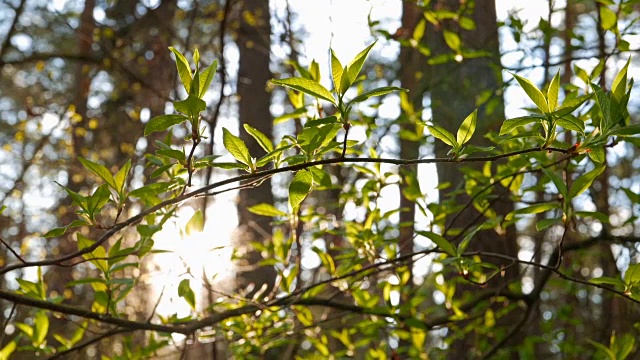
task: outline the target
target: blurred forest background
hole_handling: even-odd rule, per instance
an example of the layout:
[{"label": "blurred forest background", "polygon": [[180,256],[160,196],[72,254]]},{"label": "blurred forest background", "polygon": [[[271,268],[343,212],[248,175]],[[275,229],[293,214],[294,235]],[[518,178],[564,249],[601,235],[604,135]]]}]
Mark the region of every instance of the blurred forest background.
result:
[{"label": "blurred forest background", "polygon": [[[367,144],[362,152],[406,159],[448,156],[415,121],[433,121],[453,132],[468,114],[480,107],[477,135],[498,129],[502,120],[523,115],[528,101],[507,70],[529,78],[542,89],[558,71],[569,91],[593,80],[605,89],[630,56],[629,76],[638,75],[640,1],[573,0],[516,2],[436,0],[432,1],[266,0],[91,0],[81,1],[1,0],[0,13],[0,203],[6,207],[0,219],[0,266],[17,262],[9,246],[27,261],[56,257],[77,250],[76,238],[66,234],[44,239],[43,233],[77,219],[69,197],[56,182],[82,194],[97,184],[78,160],[79,155],[117,169],[131,159],[130,189],[137,188],[154,180],[154,141],[166,139],[162,132],[143,137],[143,128],[150,118],[174,111],[170,103],[184,95],[169,46],[179,48],[189,59],[197,46],[202,64],[219,63],[202,115],[206,138],[197,150],[197,156],[222,154],[222,126],[244,139],[253,155],[263,150],[238,124],[248,124],[277,141],[285,134],[301,130],[303,114],[287,91],[268,85],[270,79],[294,76],[317,60],[324,85],[331,89],[329,48],[332,44],[339,58],[349,59],[374,40],[378,40],[362,70],[370,87],[399,86],[410,90],[409,95],[386,94],[353,114],[351,138]],[[602,289],[552,276],[539,267],[510,267],[500,284],[482,288],[454,279],[430,256],[412,263],[406,292],[396,290],[399,303],[417,298],[415,306],[448,306],[455,291],[463,313],[512,284],[488,309],[459,323],[446,321],[430,327],[424,346],[432,356],[457,359],[484,354],[520,354],[520,358],[588,358],[597,349],[588,339],[609,346],[611,335],[638,337],[639,306]],[[130,318],[144,321],[150,314],[186,316],[189,312],[175,295],[178,281],[188,276],[202,310],[224,299],[253,296],[276,285],[280,268],[262,260],[267,251],[252,243],[283,235],[271,218],[257,215],[247,209],[261,203],[286,205],[289,174],[266,179],[260,187],[190,200],[189,209],[177,211],[177,226],[154,237],[156,248],[174,252],[146,257],[143,265],[125,270],[137,283],[120,310]],[[457,165],[437,165],[438,182],[452,187],[436,189],[435,167],[403,168],[399,181],[381,187],[375,200],[358,197],[371,186],[362,170],[336,167],[327,170],[333,181],[310,200],[317,217],[294,229],[302,241],[295,247],[304,269],[296,281],[311,284],[323,279],[323,263],[312,247],[320,248],[335,256],[352,241],[332,230],[347,222],[350,236],[363,232],[358,226],[370,218],[369,201],[379,201],[380,231],[382,238],[397,240],[400,258],[433,245],[415,232],[428,228],[429,212],[457,209],[468,199],[454,191],[462,178]],[[557,227],[535,228],[545,217],[539,213],[500,234],[498,242],[476,242],[471,248],[546,264],[561,236],[566,247],[561,270],[575,278],[617,277],[639,260],[640,157],[630,141],[607,149],[607,168],[588,193],[577,200],[584,211],[599,211],[603,216],[576,221],[568,239]],[[156,356],[224,359],[245,338],[239,322],[203,341],[173,337],[177,349]],[[90,266],[42,268],[49,298],[72,305],[86,305],[92,287],[66,285],[92,275]],[[341,318],[350,311],[334,309],[315,325],[336,330],[326,346],[335,355],[375,358],[365,346],[344,341],[342,329],[358,339]],[[128,337],[111,337],[85,346],[69,358],[113,357],[150,341],[142,331]],[[32,322],[29,307],[1,301],[0,324],[5,324],[0,349],[20,332],[13,322]],[[272,358],[311,357],[322,352],[312,340],[300,349],[277,344],[285,335],[264,333],[255,346],[270,344],[280,350]],[[87,324],[76,318],[52,316],[49,331],[69,338]],[[494,211],[505,215],[515,207],[556,198],[541,186],[536,197],[496,203]],[[17,290],[16,278],[37,280],[36,268],[28,267],[1,275],[0,289]],[[200,187],[227,177],[228,170],[208,166],[194,174],[193,186]],[[203,216],[204,231],[193,238],[179,231],[198,209]],[[412,339],[387,335],[378,358],[393,358],[394,349]],[[155,203],[150,199],[129,203],[119,216],[122,220]],[[632,124],[638,122],[640,102],[632,96],[629,109]],[[176,128],[167,139],[177,145],[190,134]],[[526,301],[527,322],[519,322],[515,303]],[[381,259],[381,253],[361,245],[372,264]],[[400,284],[399,278],[380,273],[380,283]],[[15,359],[33,359],[33,349],[13,353]],[[471,223],[477,212],[458,217],[458,226]],[[532,175],[522,185],[533,187],[539,179]],[[478,238],[496,238],[496,234],[480,230]],[[105,330],[96,325],[88,330],[97,337]],[[126,240],[134,243],[137,232],[125,233]],[[569,145],[576,141],[569,135],[561,140]],[[443,285],[443,276],[459,287]]]}]

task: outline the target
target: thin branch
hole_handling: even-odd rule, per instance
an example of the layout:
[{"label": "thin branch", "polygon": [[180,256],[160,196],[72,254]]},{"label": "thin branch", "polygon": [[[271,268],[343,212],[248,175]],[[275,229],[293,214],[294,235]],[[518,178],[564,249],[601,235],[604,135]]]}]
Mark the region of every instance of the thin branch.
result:
[{"label": "thin branch", "polygon": [[284,167],[259,171],[230,178],[205,186],[193,191],[162,202],[122,222],[115,225],[104,233],[90,246],[67,255],[54,259],[35,261],[17,264],[8,265],[0,269],[0,275],[22,268],[40,266],[59,266],[63,263],[85,254],[91,253],[119,231],[125,228],[138,223],[144,219],[144,217],[170,205],[177,204],[201,194],[207,193],[208,191],[234,182],[250,180],[281,173],[301,170],[319,165],[339,165],[345,163],[383,163],[406,166],[419,164],[446,163],[465,163],[494,161],[528,153],[546,151],[568,153],[563,149],[535,147],[492,156],[472,157],[461,159],[446,158],[412,159],[370,158],[335,158],[318,160]]},{"label": "thin branch", "polygon": [[27,262],[10,246],[1,236],[0,238],[0,242],[17,258],[21,263],[26,264]]}]

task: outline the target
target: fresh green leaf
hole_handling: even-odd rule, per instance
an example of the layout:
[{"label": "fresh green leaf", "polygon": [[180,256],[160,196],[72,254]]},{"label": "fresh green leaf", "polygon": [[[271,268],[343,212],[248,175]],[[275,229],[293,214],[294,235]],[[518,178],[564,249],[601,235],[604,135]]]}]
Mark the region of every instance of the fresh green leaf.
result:
[{"label": "fresh green leaf", "polygon": [[439,248],[447,254],[451,256],[456,256],[456,249],[454,245],[441,235],[430,231],[417,231],[417,233],[428,238]]},{"label": "fresh green leaf", "polygon": [[584,134],[585,128],[585,124],[583,121],[572,115],[565,115],[563,118],[557,119],[556,125],[560,126],[566,130],[575,131],[580,132],[578,133]]},{"label": "fresh green leaf", "polygon": [[124,190],[126,183],[127,177],[131,168],[131,159],[128,159],[124,166],[118,171],[114,177],[115,187],[116,192],[118,192],[118,194],[122,195],[124,194]]},{"label": "fresh green leaf", "polygon": [[612,30],[615,26],[616,28],[617,20],[617,16],[615,12],[609,8],[605,6],[600,6],[600,20],[601,18],[600,24],[604,30]]},{"label": "fresh green leaf", "polygon": [[186,302],[190,305],[193,310],[195,310],[196,301],[195,300],[195,294],[191,288],[190,285],[190,280],[188,279],[184,279],[179,283],[178,290],[178,296],[184,298]]},{"label": "fresh green leaf", "polygon": [[633,125],[629,125],[622,127],[616,128],[612,130],[608,133],[610,136],[622,136],[622,137],[635,135],[640,134],[640,124],[631,124]]},{"label": "fresh green leaf", "polygon": [[537,222],[536,225],[536,230],[538,231],[542,231],[554,225],[563,223],[562,222],[562,218],[552,218],[548,219],[543,219]]},{"label": "fresh green leaf", "polygon": [[347,88],[343,89],[345,91],[354,83],[357,78],[370,51],[376,43],[374,42],[359,53],[350,63],[347,67],[348,68],[347,72],[348,82]]},{"label": "fresh green leaf", "polygon": [[37,311],[34,321],[34,325],[33,344],[34,346],[39,347],[43,344],[46,339],[49,329],[49,319],[47,315],[44,311]]},{"label": "fresh green leaf", "polygon": [[152,133],[158,131],[164,131],[171,127],[175,125],[180,124],[188,120],[187,116],[176,114],[170,115],[163,115],[152,118],[145,126],[144,135],[147,136]]},{"label": "fresh green leaf", "polygon": [[559,208],[561,206],[557,203],[542,203],[540,204],[536,204],[528,206],[512,211],[505,216],[505,220],[512,220],[515,215],[524,214],[536,214],[543,213],[547,211]]},{"label": "fresh green leaf", "polygon": [[461,52],[461,45],[462,43],[459,35],[456,33],[449,30],[443,30],[443,36],[446,43],[449,47],[450,48],[456,52],[459,53]]},{"label": "fresh green leaf", "polygon": [[547,92],[547,97],[549,112],[552,112],[556,110],[557,104],[560,85],[560,72],[558,71],[554,77],[549,85]]},{"label": "fresh green leaf", "polygon": [[594,94],[589,94],[583,95],[578,97],[565,100],[561,107],[556,110],[553,114],[558,117],[563,117],[568,114],[574,111],[588,100],[592,98]]},{"label": "fresh green leaf", "polygon": [[253,137],[264,150],[268,153],[272,152],[274,149],[272,142],[267,136],[255,128],[247,124],[243,125],[245,131]]},{"label": "fresh green leaf", "polygon": [[85,168],[93,173],[102,179],[112,188],[117,191],[118,188],[112,175],[110,171],[104,166],[100,164],[91,161],[82,157],[78,157],[79,160]]},{"label": "fresh green leaf", "polygon": [[605,123],[600,125],[602,132],[609,130],[614,124],[612,124],[611,117],[610,101],[609,97],[598,85],[591,83],[591,87],[596,95],[596,101],[601,111]]},{"label": "fresh green leaf", "polygon": [[629,285],[639,284],[640,280],[640,264],[631,264],[626,271],[624,277],[624,282]]},{"label": "fresh green leaf", "polygon": [[542,113],[546,113],[549,112],[549,107],[547,101],[544,96],[542,92],[530,81],[516,74],[511,73],[516,79],[525,92]]},{"label": "fresh green leaf", "polygon": [[272,205],[265,203],[255,205],[247,209],[252,213],[258,215],[271,217],[275,217],[279,216],[283,217],[288,215],[284,212],[279,210]]},{"label": "fresh green leaf", "polygon": [[310,192],[312,188],[313,180],[312,174],[308,171],[304,170],[301,170],[296,173],[289,187],[289,202],[295,214],[299,208],[301,204]]},{"label": "fresh green leaf", "polygon": [[605,148],[602,146],[595,146],[590,148],[588,153],[589,157],[596,163],[599,164],[603,164],[606,160],[606,155]]},{"label": "fresh green leaf", "polygon": [[206,110],[206,102],[203,100],[195,96],[190,94],[186,100],[180,101],[174,101],[173,103],[175,110],[184,114],[188,116],[192,119],[196,119],[202,111]]},{"label": "fresh green leaf", "polygon": [[474,133],[476,128],[477,113],[477,109],[467,116],[467,117],[463,122],[457,132],[457,142],[460,146],[463,145],[469,141]]},{"label": "fresh green leaf", "polygon": [[250,166],[252,161],[247,147],[243,140],[236,136],[232,134],[225,128],[223,128],[223,143],[225,147],[234,158],[238,161],[246,165]]},{"label": "fresh green leaf", "polygon": [[429,131],[434,137],[439,139],[448,145],[458,149],[459,145],[454,136],[447,130],[441,127],[436,125],[432,126],[428,125],[427,127]]},{"label": "fresh green leaf", "polygon": [[549,170],[545,168],[541,169],[552,181],[556,187],[559,193],[565,198],[567,197],[568,191],[567,186],[564,180],[556,173]]},{"label": "fresh green leaf", "polygon": [[500,131],[499,135],[504,135],[509,133],[518,127],[524,126],[530,123],[535,122],[540,122],[545,118],[537,116],[524,116],[505,120],[502,125]]},{"label": "fresh green leaf", "polygon": [[176,60],[176,64],[178,73],[182,83],[185,89],[188,93],[191,87],[192,75],[191,68],[188,62],[184,56],[178,50],[173,47],[169,47],[169,50],[175,54]]},{"label": "fresh green leaf", "polygon": [[217,69],[218,63],[216,59],[212,64],[204,70],[200,76],[200,84],[198,93],[198,97],[202,99],[209,87],[213,79]]},{"label": "fresh green leaf", "polygon": [[328,101],[337,106],[338,105],[332,94],[323,86],[319,83],[315,81],[307,79],[293,77],[295,78],[291,78],[276,80],[278,79],[272,79],[271,82],[276,85],[280,85],[289,87],[294,89],[308,94],[314,97],[322,99]]},{"label": "fresh green leaf", "polygon": [[307,127],[315,127],[329,124],[333,124],[338,123],[338,120],[336,116],[331,116],[323,118],[312,120],[307,121],[304,125],[305,129]]},{"label": "fresh green leaf", "polygon": [[341,93],[341,88],[343,73],[343,67],[332,48],[330,51],[331,59],[332,78],[334,84],[334,88],[336,92]]},{"label": "fresh green leaf", "polygon": [[402,88],[390,86],[383,87],[364,92],[353,99],[348,104],[353,104],[365,101],[370,98],[376,96],[380,96],[385,95],[394,91],[401,91],[408,92],[408,90]]},{"label": "fresh green leaf", "polygon": [[627,77],[628,69],[630,62],[630,56],[623,68],[619,72],[616,76],[611,86],[613,97],[616,101],[616,102],[620,103],[627,91]]},{"label": "fresh green leaf", "polygon": [[204,218],[203,214],[201,210],[197,210],[192,216],[185,226],[185,232],[187,236],[189,236],[193,233],[200,232],[202,232],[204,228]]},{"label": "fresh green leaf", "polygon": [[569,199],[572,199],[583,192],[588,189],[596,178],[604,171],[605,167],[603,164],[586,173],[578,177],[573,183],[569,191]]}]

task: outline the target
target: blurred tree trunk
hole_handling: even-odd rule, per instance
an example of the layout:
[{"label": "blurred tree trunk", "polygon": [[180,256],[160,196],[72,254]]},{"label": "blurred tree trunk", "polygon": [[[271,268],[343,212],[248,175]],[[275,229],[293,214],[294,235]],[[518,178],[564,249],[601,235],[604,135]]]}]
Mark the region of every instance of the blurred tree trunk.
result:
[{"label": "blurred tree trunk", "polygon": [[[474,145],[485,146],[489,145],[488,140],[482,136],[493,130],[497,130],[504,119],[504,105],[502,95],[502,81],[495,1],[478,1],[438,0],[431,3],[432,10],[449,10],[470,17],[475,23],[475,29],[471,31],[464,30],[451,21],[441,21],[438,27],[432,27],[427,36],[433,57],[455,53],[443,40],[443,29],[459,34],[464,49],[487,52],[491,55],[475,58],[456,59],[440,65],[435,65],[430,69],[431,81],[431,107],[434,123],[445,128],[454,134],[464,119],[479,106],[477,126],[472,142]],[[477,232],[468,249],[494,252],[518,258],[515,230],[511,228],[505,232],[498,233],[493,230]],[[439,184],[451,183],[451,187],[440,191],[440,202],[455,196],[455,204],[465,204],[470,197],[464,192],[464,178],[457,164],[441,164],[437,166]],[[461,359],[478,352],[473,334],[466,334],[462,339],[451,344],[448,359]],[[503,277],[489,282],[488,286],[496,290],[496,294],[505,289],[504,285],[518,277],[518,267],[513,266],[505,272]],[[472,208],[464,211],[457,219],[453,227],[474,224],[479,213]],[[499,199],[491,207],[499,216],[506,214],[514,207],[508,199]],[[513,326],[520,320],[520,314],[512,314],[496,320],[498,325]],[[436,139],[435,151],[437,157],[446,157],[450,148]],[[459,288],[457,293],[464,291],[474,292],[478,290],[478,286],[470,285]],[[502,340],[500,335],[488,340],[491,344]],[[507,303],[496,303],[492,308],[496,311]],[[480,98],[490,99],[482,104],[477,103]],[[499,267],[507,262],[498,261],[493,263]],[[505,190],[497,186],[497,192]],[[454,194],[457,189],[463,192]]]},{"label": "blurred tree trunk", "polygon": [[[90,73],[91,67],[86,63],[81,61],[75,64],[74,74],[76,86],[72,91],[72,104],[75,108],[75,113],[72,119],[70,128],[73,152],[68,163],[68,182],[67,187],[76,192],[80,192],[87,184],[83,169],[77,160],[78,156],[87,156],[89,150],[86,143],[87,105],[92,78]],[[74,279],[74,273],[79,271],[72,267],[61,267],[45,274],[45,282],[50,293],[64,296],[70,304],[80,304],[86,301],[86,297],[90,296],[86,291],[79,293],[74,293],[65,285]],[[78,53],[82,56],[89,57],[92,51],[93,37],[93,32],[96,26],[93,17],[93,12],[96,4],[95,0],[86,0],[80,18],[79,26],[76,30],[76,44]],[[49,330],[49,335],[60,334],[68,338],[77,328],[70,325],[69,319],[52,317]],[[59,254],[68,254],[77,251],[77,245],[75,237],[69,236],[62,236],[57,239],[57,245],[54,251]],[[77,218],[70,197],[61,203],[60,207],[64,211],[60,221],[65,225],[70,223]]]},{"label": "blurred tree trunk", "polygon": [[[239,8],[240,14],[240,25],[237,36],[237,43],[240,57],[237,81],[238,109],[240,128],[240,136],[245,142],[252,156],[258,157],[265,152],[254,139],[242,128],[243,124],[248,124],[268,136],[272,137],[273,123],[270,111],[270,93],[266,90],[267,82],[271,79],[270,64],[271,28],[270,23],[269,0],[264,0],[241,1]],[[243,190],[239,192],[238,208],[239,224],[235,240],[242,259],[237,270],[236,280],[238,289],[245,289],[254,284],[253,289],[247,293],[248,298],[266,284],[269,290],[273,287],[276,272],[271,266],[263,267],[256,265],[262,258],[259,252],[254,250],[251,241],[265,242],[270,240],[272,234],[271,219],[263,216],[257,216],[248,211],[250,207],[262,203],[273,204],[273,197],[270,179],[266,179],[259,188]]]}]

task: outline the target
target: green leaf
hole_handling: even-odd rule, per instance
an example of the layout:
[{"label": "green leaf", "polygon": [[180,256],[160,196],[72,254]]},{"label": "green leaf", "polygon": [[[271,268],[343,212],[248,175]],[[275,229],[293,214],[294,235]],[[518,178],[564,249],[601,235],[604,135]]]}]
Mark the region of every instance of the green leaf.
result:
[{"label": "green leaf", "polygon": [[575,211],[572,216],[576,216],[584,218],[589,217],[593,218],[603,223],[610,223],[609,216],[601,212],[593,211]]},{"label": "green leaf", "polygon": [[459,53],[461,52],[461,40],[458,34],[454,32],[447,30],[443,30],[443,36],[446,43],[449,47],[450,48],[456,52]]},{"label": "green leaf", "polygon": [[336,92],[342,94],[341,83],[342,85],[343,67],[332,48],[330,51],[331,59],[332,78],[334,84],[334,88]]},{"label": "green leaf", "polygon": [[456,250],[455,246],[441,235],[430,231],[417,231],[417,233],[421,235],[426,237],[436,244],[436,246],[446,253],[451,256],[456,256]]},{"label": "green leaf", "polygon": [[448,145],[458,149],[459,145],[454,136],[447,130],[439,126],[435,125],[434,126],[426,125],[429,131],[434,137],[439,139]]},{"label": "green leaf", "polygon": [[252,213],[258,215],[272,217],[282,216],[283,217],[288,215],[284,212],[279,210],[272,205],[267,203],[263,203],[261,204],[255,205],[247,209]]},{"label": "green leaf", "polygon": [[622,127],[616,128],[612,130],[608,133],[610,136],[631,136],[635,135],[640,134],[640,124],[631,124],[633,125],[629,125]]},{"label": "green leaf", "polygon": [[627,89],[627,77],[628,67],[630,63],[630,56],[626,63],[616,76],[612,84],[612,92],[613,96],[617,103],[620,103],[626,93]]},{"label": "green leaf", "polygon": [[189,305],[190,305],[193,310],[195,310],[195,294],[191,288],[190,285],[190,280],[188,279],[184,279],[179,283],[178,292],[178,296],[184,298]]},{"label": "green leaf", "polygon": [[603,116],[604,124],[601,124],[600,129],[601,127],[602,132],[605,132],[611,128],[613,124],[611,122],[611,117],[610,100],[608,96],[598,85],[591,83],[591,87],[596,95],[596,101],[600,109]]},{"label": "green leaf", "polygon": [[349,104],[353,104],[357,103],[362,102],[372,97],[385,95],[394,91],[402,91],[407,92],[409,90],[398,87],[390,86],[383,87],[367,91],[359,95],[350,101]]},{"label": "green leaf", "polygon": [[377,42],[374,42],[359,53],[350,63],[347,67],[348,69],[347,74],[348,80],[348,84],[344,90],[344,92],[354,83],[357,78],[370,51]]},{"label": "green leaf", "polygon": [[545,212],[550,210],[555,209],[560,207],[560,205],[556,203],[543,203],[537,204],[532,205],[512,211],[505,216],[505,220],[511,220],[515,215],[522,214],[537,214]]},{"label": "green leaf", "polygon": [[[91,252],[83,255],[83,258],[91,263],[104,273],[108,273],[108,263],[106,259],[106,251],[103,246],[99,246]],[[86,237],[80,233],[76,233],[78,250],[83,250],[90,247],[94,245],[94,241]]]},{"label": "green leaf", "polygon": [[565,181],[556,173],[552,172],[549,170],[545,168],[541,169],[552,181],[556,187],[559,193],[565,198],[567,197],[568,190]]},{"label": "green leaf", "polygon": [[320,82],[321,76],[320,78],[320,73],[319,64],[314,60],[312,60],[309,66],[309,69],[310,79],[316,81],[316,82]]},{"label": "green leaf", "polygon": [[593,94],[588,94],[584,95],[574,98],[566,99],[561,107],[552,114],[556,115],[558,117],[562,117],[574,111],[593,96]]},{"label": "green leaf", "polygon": [[562,218],[551,218],[549,219],[543,219],[537,222],[536,225],[536,230],[538,231],[542,231],[546,229],[551,226],[562,223]]},{"label": "green leaf", "polygon": [[463,145],[469,141],[474,133],[476,128],[477,113],[477,109],[467,116],[467,117],[463,122],[457,132],[457,142],[460,146]]},{"label": "green leaf", "polygon": [[547,97],[549,112],[552,112],[556,110],[557,104],[560,85],[560,75],[558,71],[554,77],[549,85],[547,92]]},{"label": "green leaf", "polygon": [[605,284],[610,285],[619,286],[623,287],[625,284],[623,281],[617,278],[608,277],[602,276],[604,277],[590,279],[589,282],[600,285]]},{"label": "green leaf", "polygon": [[505,120],[502,125],[500,131],[499,135],[504,135],[509,133],[518,127],[524,126],[530,123],[535,122],[540,122],[545,118],[537,116],[524,116]]},{"label": "green leaf", "polygon": [[186,116],[178,114],[174,114],[170,115],[163,115],[152,118],[145,126],[144,135],[147,136],[154,132],[160,131],[164,131],[173,126],[182,123],[188,119]]},{"label": "green leaf", "polygon": [[43,237],[48,238],[54,237],[58,237],[64,234],[68,229],[81,226],[90,225],[90,224],[83,220],[77,219],[73,221],[73,222],[66,226],[53,229],[44,234]]},{"label": "green leaf", "polygon": [[243,140],[236,136],[232,134],[225,128],[223,128],[223,143],[225,147],[231,154],[236,160],[246,165],[250,166],[251,162],[251,158],[247,147]]},{"label": "green leaf", "polygon": [[604,171],[605,167],[604,165],[601,165],[583,175],[579,176],[572,184],[569,192],[569,199],[572,199],[586,190],[590,187],[595,179]]},{"label": "green leaf", "polygon": [[629,285],[637,284],[640,280],[640,264],[631,264],[626,271],[624,277],[624,282]]},{"label": "green leaf", "polygon": [[113,177],[110,171],[104,166],[100,164],[91,161],[82,157],[78,157],[79,160],[85,168],[93,173],[102,179],[111,187],[117,191],[117,186]]},{"label": "green leaf", "polygon": [[[124,194],[124,190],[126,183],[127,177],[131,168],[131,159],[128,159],[124,166],[120,169],[119,170],[114,177],[115,187],[116,185],[115,189],[121,196]],[[124,199],[120,199],[121,202]]]},{"label": "green leaf", "polygon": [[310,192],[312,188],[313,179],[312,175],[309,171],[301,170],[296,173],[289,187],[289,202],[292,208],[294,213],[298,210],[301,204]]},{"label": "green leaf", "polygon": [[10,359],[12,353],[16,350],[17,346],[17,344],[16,340],[13,340],[9,342],[0,350],[0,360],[6,360]]},{"label": "green leaf", "polygon": [[331,116],[323,118],[312,120],[307,121],[304,125],[305,128],[310,127],[316,127],[329,124],[333,124],[338,123],[338,120],[336,116]]},{"label": "green leaf", "polygon": [[583,121],[572,115],[565,115],[563,118],[557,119],[556,124],[564,128],[565,130],[576,131],[584,135],[585,128],[585,124]]},{"label": "green leaf", "polygon": [[589,156],[595,163],[600,164],[604,163],[606,160],[606,155],[605,148],[602,146],[595,146],[591,148],[590,147],[588,154]]},{"label": "green leaf", "polygon": [[180,150],[172,149],[161,149],[154,152],[159,156],[161,156],[177,160],[181,164],[186,164],[186,156],[184,152]]},{"label": "green leaf", "polygon": [[264,134],[255,128],[247,124],[243,125],[245,131],[253,137],[264,150],[268,153],[272,152],[274,149],[273,145],[270,139]]},{"label": "green leaf", "polygon": [[516,79],[525,92],[542,113],[545,113],[549,112],[549,107],[545,98],[542,92],[530,81],[516,74],[511,73]]},{"label": "green leaf", "polygon": [[49,321],[48,317],[44,311],[39,311],[36,315],[34,320],[34,324],[33,345],[39,347],[43,344],[46,339],[49,329]]},{"label": "green leaf", "polygon": [[192,216],[185,226],[185,232],[187,236],[189,236],[193,233],[198,232],[202,232],[204,228],[204,218],[203,214],[201,210],[197,210]]},{"label": "green leaf", "polygon": [[286,86],[303,92],[308,94],[314,97],[322,99],[328,101],[337,106],[337,103],[332,94],[323,86],[319,83],[315,81],[297,77],[293,77],[295,78],[291,78],[276,80],[278,79],[272,79],[271,82],[276,85]]},{"label": "green leaf", "polygon": [[206,110],[206,102],[203,100],[195,96],[190,94],[186,100],[180,101],[174,101],[173,104],[175,110],[189,116],[192,119],[196,119],[202,111]]},{"label": "green leaf", "polygon": [[169,50],[175,54],[176,60],[176,65],[179,76],[184,87],[188,93],[191,87],[192,75],[191,69],[189,64],[185,57],[177,50],[173,47],[169,47]]},{"label": "green leaf", "polygon": [[94,219],[96,214],[100,212],[100,211],[104,206],[110,199],[111,194],[108,188],[108,184],[102,184],[95,190],[94,194],[89,197],[87,203],[87,212],[91,219]]},{"label": "green leaf", "polygon": [[606,30],[612,30],[615,26],[616,28],[617,21],[617,17],[616,13],[612,10],[605,6],[601,6],[600,9],[600,17],[601,21],[600,23],[603,29]]},{"label": "green leaf", "polygon": [[200,81],[198,95],[199,99],[203,97],[208,89],[213,79],[217,69],[218,65],[217,59],[212,64],[204,70],[200,76]]}]

